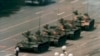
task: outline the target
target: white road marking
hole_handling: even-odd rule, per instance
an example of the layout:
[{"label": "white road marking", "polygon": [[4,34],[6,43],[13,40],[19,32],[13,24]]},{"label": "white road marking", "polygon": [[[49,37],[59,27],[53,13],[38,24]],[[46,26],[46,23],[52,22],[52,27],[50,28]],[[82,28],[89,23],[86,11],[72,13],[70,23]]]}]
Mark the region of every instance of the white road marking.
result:
[{"label": "white road marking", "polygon": [[21,34],[23,32],[16,34],[7,38],[0,40],[0,42],[10,39],[17,36]]},{"label": "white road marking", "polygon": [[[79,46],[85,46],[87,43],[92,42],[98,39],[100,39],[100,37],[97,37],[92,40],[86,42]],[[98,34],[98,36],[99,36],[99,35]]]},{"label": "white road marking", "polygon": [[70,49],[68,52],[70,52],[77,49],[78,48],[84,46],[88,43],[98,39],[100,39],[100,37],[98,37],[94,39],[86,42],[80,45],[75,48]]},{"label": "white road marking", "polygon": [[66,12],[62,12],[57,14],[58,16],[64,14]]},{"label": "white road marking", "polygon": [[1,52],[6,52],[4,51],[0,51]]},{"label": "white road marking", "polygon": [[[61,17],[64,18],[69,17],[65,15],[66,16]],[[72,14],[69,14],[70,17]]]},{"label": "white road marking", "polygon": [[69,2],[71,3],[75,3],[79,1],[80,0],[75,0],[73,1]]},{"label": "white road marking", "polygon": [[28,20],[23,22],[23,23],[16,24],[16,25],[5,28],[0,30],[0,33],[2,31],[6,31],[7,30],[18,26],[29,22],[33,20],[36,20],[34,19],[30,20]]},{"label": "white road marking", "polygon": [[0,48],[5,48],[7,46],[0,45]]},{"label": "white road marking", "polygon": [[[31,20],[27,20],[21,23],[11,26],[8,27],[3,29],[0,29],[0,32],[6,31],[10,29],[21,25],[32,21],[40,18],[38,17],[37,16],[34,20],[33,17]],[[40,16],[43,17],[49,14],[53,13],[54,12],[49,12],[51,13],[48,13]]]},{"label": "white road marking", "polygon": [[[18,26],[32,21],[37,19],[38,18],[40,17],[36,17],[34,20],[32,17],[32,20],[28,20],[18,24],[11,26],[8,27],[3,29],[0,29],[0,32],[2,32],[10,29]],[[54,12],[52,10],[52,12],[44,14],[45,15],[41,15],[41,17],[43,17],[52,13]],[[45,12],[43,11],[38,11],[40,12],[36,12],[35,14],[39,14]],[[62,14],[64,13],[66,12],[62,12]],[[74,0],[76,1],[78,0]],[[82,7],[81,5],[80,7]],[[0,39],[0,41],[1,41],[1,40]]]},{"label": "white road marking", "polygon": [[4,55],[7,56],[12,56],[14,54],[6,54],[8,55]]},{"label": "white road marking", "polygon": [[40,11],[38,12],[34,13],[36,14],[40,14],[44,12],[45,11]]},{"label": "white road marking", "polygon": [[61,3],[65,1],[66,0],[61,0],[57,3]]}]

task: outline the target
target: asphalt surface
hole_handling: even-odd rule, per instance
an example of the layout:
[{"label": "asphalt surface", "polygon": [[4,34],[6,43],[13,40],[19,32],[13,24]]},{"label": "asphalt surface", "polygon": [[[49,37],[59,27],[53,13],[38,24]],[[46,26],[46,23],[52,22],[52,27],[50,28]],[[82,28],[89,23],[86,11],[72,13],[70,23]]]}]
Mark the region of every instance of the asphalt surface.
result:
[{"label": "asphalt surface", "polygon": [[[19,11],[15,14],[12,15],[8,17],[4,17],[0,18],[0,56],[14,56],[15,52],[14,49],[16,45],[16,43],[20,41],[25,38],[20,34],[23,32],[28,31],[26,30],[30,30],[34,33],[39,27],[39,19],[41,22],[40,21],[41,25],[41,30],[42,28],[42,26],[48,23],[52,25],[52,24],[56,24],[57,20],[63,17],[64,18],[68,19],[72,19],[73,16],[72,13],[73,10],[79,10],[79,12],[83,14],[84,12],[88,12],[91,18],[94,18],[96,22],[95,27],[97,28],[93,31],[89,32],[83,31],[81,34],[82,39],[81,37],[79,40],[71,41],[73,40],[70,40],[66,41],[67,51],[69,53],[73,53],[74,55],[75,56],[100,56],[100,54],[97,53],[100,53],[100,36],[99,38],[100,31],[100,27],[99,22],[100,22],[99,18],[100,10],[99,12],[100,7],[99,4],[100,6],[100,1],[98,0],[87,0],[89,1],[85,0],[54,0],[57,2],[54,2],[48,5],[44,6],[26,6],[22,7],[20,11]],[[61,48],[59,47],[50,47],[49,51],[44,53],[39,54],[33,53],[20,53],[20,55],[18,56],[53,56],[54,52],[56,51],[61,52]]]}]

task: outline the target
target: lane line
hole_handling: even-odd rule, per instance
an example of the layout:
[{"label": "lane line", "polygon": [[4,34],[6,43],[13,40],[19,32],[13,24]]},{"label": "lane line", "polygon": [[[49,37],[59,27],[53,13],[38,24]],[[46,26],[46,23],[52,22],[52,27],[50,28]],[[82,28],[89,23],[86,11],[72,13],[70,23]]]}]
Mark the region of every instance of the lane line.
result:
[{"label": "lane line", "polygon": [[[66,15],[61,18],[66,18],[67,16]],[[71,16],[72,16],[72,14],[68,14]]]},{"label": "lane line", "polygon": [[36,14],[40,14],[44,12],[45,11],[40,11],[38,12],[34,13]]},{"label": "lane line", "polygon": [[[6,31],[12,28],[22,25],[26,23],[28,23],[35,20],[39,19],[39,17],[35,17],[37,18],[32,18],[31,20],[27,20],[21,23],[11,26],[8,27],[3,29],[0,29],[0,32]],[[46,14],[40,16],[43,17],[52,13],[54,12],[49,12],[51,13],[48,13]]]},{"label": "lane line", "polygon": [[4,46],[0,45],[0,48],[5,48],[7,46]]},{"label": "lane line", "polygon": [[0,42],[4,41],[17,36],[21,34],[23,32],[16,34],[7,38],[0,40]]},{"label": "lane line", "polygon": [[22,23],[17,24],[6,28],[0,30],[0,32],[5,31],[18,26],[29,22],[33,20],[36,20],[34,19],[25,21]]},{"label": "lane line", "polygon": [[73,1],[69,2],[71,3],[75,3],[79,1],[80,0],[75,0]]},{"label": "lane line", "polygon": [[[32,20],[27,20],[21,23],[11,26],[8,27],[3,29],[0,29],[0,32],[2,32],[10,29],[18,26],[32,21],[37,19],[38,18],[39,20],[39,17],[36,17],[34,20],[32,17]],[[43,15],[40,16],[43,17],[52,13],[55,13],[52,11],[49,13],[47,13]],[[38,11],[40,12],[36,12],[36,14],[39,14],[45,11]],[[81,6],[80,5],[80,7],[81,7]],[[64,13],[64,12],[63,11],[63,13]]]},{"label": "lane line", "polygon": [[12,56],[14,54],[6,54],[8,55],[4,55],[7,56]]},{"label": "lane line", "polygon": [[64,14],[66,12],[62,12],[57,14],[58,16]]},{"label": "lane line", "polygon": [[69,50],[68,52],[70,52],[77,49],[78,48],[79,48],[86,45],[88,43],[95,40],[100,39],[100,37],[98,37],[94,39],[86,42],[80,45],[75,48]]}]

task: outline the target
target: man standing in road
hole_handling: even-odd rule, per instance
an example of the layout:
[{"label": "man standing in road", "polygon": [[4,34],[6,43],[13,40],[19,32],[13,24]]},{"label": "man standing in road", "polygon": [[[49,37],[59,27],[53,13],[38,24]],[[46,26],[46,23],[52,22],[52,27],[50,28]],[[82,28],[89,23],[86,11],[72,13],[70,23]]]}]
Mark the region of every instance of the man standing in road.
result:
[{"label": "man standing in road", "polygon": [[19,56],[19,47],[16,47],[15,51],[16,51],[15,55],[18,56]]}]

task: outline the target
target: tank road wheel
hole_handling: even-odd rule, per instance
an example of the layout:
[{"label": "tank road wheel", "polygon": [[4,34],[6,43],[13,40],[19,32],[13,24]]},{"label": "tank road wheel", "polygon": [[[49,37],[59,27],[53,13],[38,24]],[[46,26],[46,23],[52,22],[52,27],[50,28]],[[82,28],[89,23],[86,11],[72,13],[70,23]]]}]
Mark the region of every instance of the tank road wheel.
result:
[{"label": "tank road wheel", "polygon": [[37,52],[39,53],[47,51],[49,48],[49,43],[43,43],[45,44],[40,44],[38,47],[38,51]]},{"label": "tank road wheel", "polygon": [[57,41],[53,44],[58,47],[63,46],[66,42],[66,37],[64,35],[63,37],[61,37],[57,40],[59,41]]},{"label": "tank road wheel", "polygon": [[94,29],[95,20],[93,19],[92,19],[88,27],[87,25],[85,28],[85,30],[89,31]]},{"label": "tank road wheel", "polygon": [[79,39],[80,38],[81,30],[82,29],[77,29],[79,30],[74,31],[69,35],[69,39],[74,40]]}]

